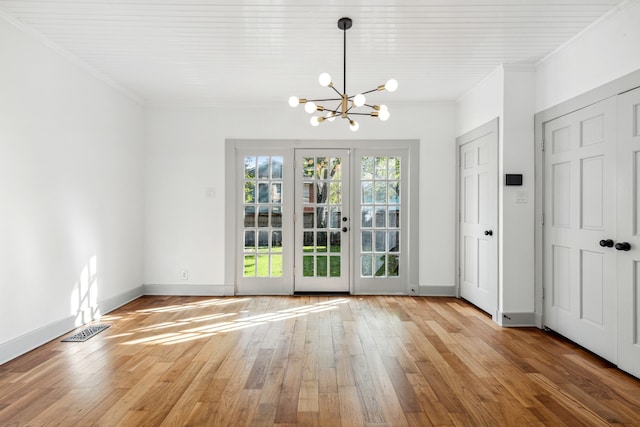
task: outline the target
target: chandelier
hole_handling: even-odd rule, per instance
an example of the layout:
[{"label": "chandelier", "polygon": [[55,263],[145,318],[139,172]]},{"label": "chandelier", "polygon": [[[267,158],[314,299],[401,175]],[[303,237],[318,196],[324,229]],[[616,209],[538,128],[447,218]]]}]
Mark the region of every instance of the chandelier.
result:
[{"label": "chandelier", "polygon": [[[366,116],[375,117],[383,121],[388,120],[390,114],[386,105],[377,105],[367,104],[365,95],[373,92],[386,90],[393,93],[399,85],[395,79],[388,80],[384,85],[380,85],[376,88],[363,92],[351,96],[347,94],[346,85],[346,31],[352,27],[352,20],[346,16],[338,20],[338,28],[343,30],[343,92],[341,93],[336,89],[330,75],[326,72],[319,75],[319,82],[321,86],[331,88],[339,96],[335,98],[313,99],[299,98],[295,96],[289,97],[289,105],[294,108],[300,104],[305,104],[305,111],[310,114],[317,112],[322,114],[318,116],[315,115],[310,118],[311,125],[316,126],[325,121],[333,121],[338,117],[348,120],[349,126],[352,131],[357,131],[360,125],[351,116]],[[322,106],[316,103],[323,102],[333,102],[331,101],[339,102],[333,109]],[[358,112],[354,109],[364,107],[371,109],[367,112]]]}]

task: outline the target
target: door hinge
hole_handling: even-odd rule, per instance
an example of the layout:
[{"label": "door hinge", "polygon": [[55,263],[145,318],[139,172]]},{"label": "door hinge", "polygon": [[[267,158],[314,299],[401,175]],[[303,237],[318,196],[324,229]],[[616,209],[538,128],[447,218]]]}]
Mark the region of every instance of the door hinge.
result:
[{"label": "door hinge", "polygon": [[544,225],[545,224],[545,220],[544,211],[541,216],[541,225]]},{"label": "door hinge", "polygon": [[542,291],[542,298],[544,301],[545,297],[545,289],[543,286]]},{"label": "door hinge", "polygon": [[296,223],[297,217],[296,219],[296,214],[293,215],[293,219],[294,225]]},{"label": "door hinge", "polygon": [[545,149],[545,142],[543,139],[542,144],[542,150],[544,153]]}]

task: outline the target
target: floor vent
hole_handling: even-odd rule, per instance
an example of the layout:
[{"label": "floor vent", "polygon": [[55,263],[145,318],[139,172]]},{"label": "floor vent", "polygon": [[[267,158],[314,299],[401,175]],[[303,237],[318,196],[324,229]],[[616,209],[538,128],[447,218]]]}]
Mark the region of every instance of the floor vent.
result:
[{"label": "floor vent", "polygon": [[62,340],[62,342],[83,342],[91,338],[111,326],[107,324],[103,324],[101,325],[93,325],[89,326],[82,330]]}]

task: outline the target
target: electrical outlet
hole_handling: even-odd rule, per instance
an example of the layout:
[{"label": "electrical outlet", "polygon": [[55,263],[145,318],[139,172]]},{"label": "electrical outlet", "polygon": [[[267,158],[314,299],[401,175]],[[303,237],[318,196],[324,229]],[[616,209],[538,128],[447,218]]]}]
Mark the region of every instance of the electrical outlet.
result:
[{"label": "electrical outlet", "polygon": [[188,280],[189,278],[189,271],[185,269],[181,269],[183,270],[180,270],[180,276],[181,280]]}]

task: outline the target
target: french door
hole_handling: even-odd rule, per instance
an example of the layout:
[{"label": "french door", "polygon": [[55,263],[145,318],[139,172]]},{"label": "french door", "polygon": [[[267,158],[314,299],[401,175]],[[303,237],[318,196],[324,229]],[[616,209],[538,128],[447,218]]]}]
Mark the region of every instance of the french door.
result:
[{"label": "french door", "polygon": [[350,288],[350,212],[349,207],[350,195],[349,150],[314,149],[312,150],[296,150],[295,159],[295,189],[295,292],[348,292]]}]

